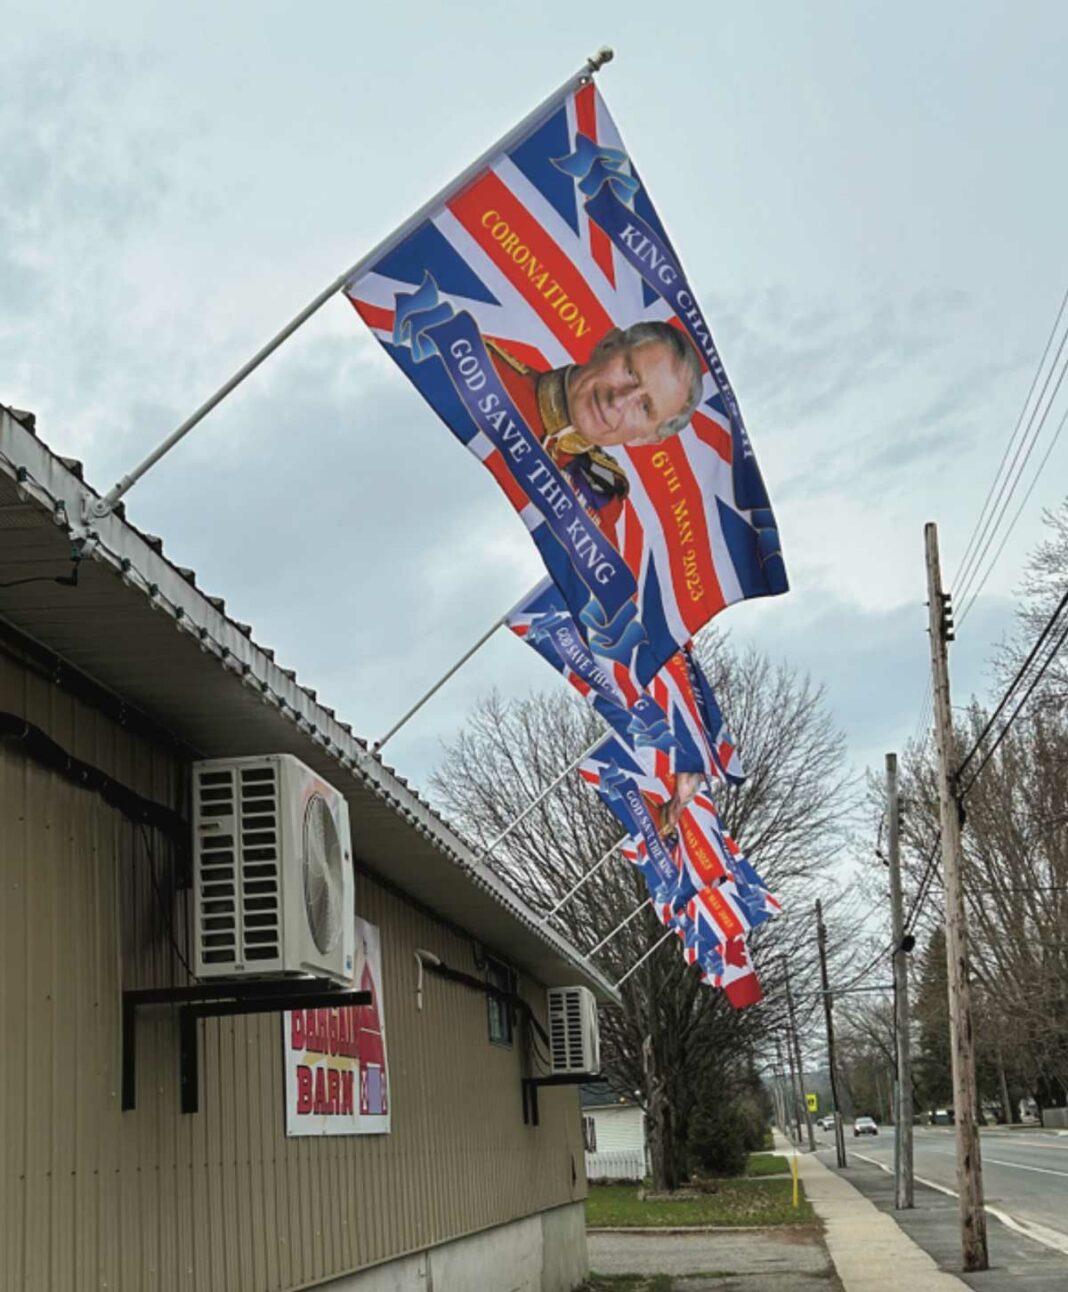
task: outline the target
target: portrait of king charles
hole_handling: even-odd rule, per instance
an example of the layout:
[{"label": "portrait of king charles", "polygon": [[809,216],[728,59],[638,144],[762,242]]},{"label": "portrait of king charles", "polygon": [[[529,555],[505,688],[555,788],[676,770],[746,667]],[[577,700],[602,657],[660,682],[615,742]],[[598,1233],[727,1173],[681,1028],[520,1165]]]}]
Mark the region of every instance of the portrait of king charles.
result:
[{"label": "portrait of king charles", "polygon": [[695,350],[681,331],[661,321],[640,321],[625,329],[614,328],[601,338],[587,362],[540,373],[512,355],[499,343],[487,340],[487,348],[503,383],[525,420],[603,531],[612,532],[628,492],[627,475],[609,449],[619,446],[654,445],[681,431],[689,422],[702,392],[702,367]]}]

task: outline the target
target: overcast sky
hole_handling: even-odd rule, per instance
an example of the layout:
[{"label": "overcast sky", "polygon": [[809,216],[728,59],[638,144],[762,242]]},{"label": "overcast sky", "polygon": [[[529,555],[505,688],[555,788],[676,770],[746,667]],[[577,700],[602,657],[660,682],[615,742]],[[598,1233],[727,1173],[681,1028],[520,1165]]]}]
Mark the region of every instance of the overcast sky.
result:
[{"label": "overcast sky", "polygon": [[[1021,405],[1065,288],[1065,79],[1068,9],[1063,3],[574,4],[420,3],[43,3],[7,5],[0,68],[0,400],[37,411],[39,434],[104,489],[133,465],[303,305],[606,42],[617,51],[598,81],[714,326],[776,508],[793,589],[787,597],[730,608],[717,622],[823,680],[858,769],[903,746],[919,718],[927,661],[922,525],[939,520],[946,573],[952,576]],[[329,305],[129,495],[128,514],[215,595],[363,735],[376,736],[540,576],[535,549],[502,494],[432,415],[340,298]],[[421,785],[478,692],[492,685],[513,693],[557,683],[535,654],[502,633],[389,748],[389,760]],[[1023,557],[1039,535],[1038,511],[1066,493],[1068,436],[1049,462],[952,655],[957,700],[988,686],[983,663],[1008,624]]]}]

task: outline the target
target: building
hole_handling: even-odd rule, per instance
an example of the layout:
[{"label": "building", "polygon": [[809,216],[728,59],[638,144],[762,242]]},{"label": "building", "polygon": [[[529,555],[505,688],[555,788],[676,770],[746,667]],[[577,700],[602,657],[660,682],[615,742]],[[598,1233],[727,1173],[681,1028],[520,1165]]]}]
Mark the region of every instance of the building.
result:
[{"label": "building", "polygon": [[[611,984],[504,886],[447,825],[325,706],[163,552],[163,544],[114,514],[98,523],[99,545],[73,568],[69,535],[87,493],[78,464],[58,458],[35,436],[32,417],[0,409],[0,1086],[0,1288],[248,1292],[328,1286],[340,1292],[573,1288],[586,1275],[582,1125],[575,1086],[542,1089],[537,1126],[525,1114],[522,1079],[542,1072],[534,1020],[544,1023],[548,986],[584,984],[602,1001],[616,999]],[[389,1133],[295,1137],[286,1134],[282,1020],[277,1012],[191,1019],[199,1057],[168,1003],[136,1010],[136,1045],[123,1043],[124,991],[186,985],[190,930],[190,778],[196,759],[278,753],[294,755],[345,796],[351,818],[356,910],[381,939],[381,994],[356,1030],[388,1060],[388,1100],[380,1078],[360,1096],[365,1113],[389,1114]],[[322,1031],[334,1030],[343,1011],[322,1010]],[[124,1112],[124,1074],[137,1106]]]},{"label": "building", "polygon": [[617,1093],[602,1081],[582,1087],[581,1096],[586,1173],[588,1180],[643,1179],[649,1172],[644,1111],[636,1101],[627,1095]]}]

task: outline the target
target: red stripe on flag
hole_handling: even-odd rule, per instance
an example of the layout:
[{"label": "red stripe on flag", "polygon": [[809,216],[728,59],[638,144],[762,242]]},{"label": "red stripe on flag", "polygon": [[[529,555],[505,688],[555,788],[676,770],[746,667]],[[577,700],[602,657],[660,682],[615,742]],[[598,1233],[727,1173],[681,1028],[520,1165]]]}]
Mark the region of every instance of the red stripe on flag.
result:
[{"label": "red stripe on flag", "polygon": [[449,203],[449,209],[526,300],[577,362],[587,362],[596,343],[613,327],[613,323],[573,262],[494,172],[487,172]]},{"label": "red stripe on flag", "polygon": [[394,311],[383,308],[348,296],[349,301],[368,327],[392,333],[394,322]]},{"label": "red stripe on flag", "polygon": [[697,894],[697,899],[706,910],[713,924],[725,939],[743,935],[746,930],[732,909],[715,888],[706,888]]},{"label": "red stripe on flag", "polygon": [[483,461],[483,465],[489,470],[517,512],[521,512],[529,503],[530,499],[514,478],[507,466],[501,453],[497,450],[493,450]]},{"label": "red stripe on flag", "polygon": [[727,874],[717,851],[694,820],[692,812],[683,812],[680,822],[680,830],[695,877],[706,886]]},{"label": "red stripe on flag", "polygon": [[640,691],[635,684],[628,667],[618,662],[613,662],[612,669],[614,678],[628,706],[632,706],[640,697]]},{"label": "red stripe on flag", "polygon": [[733,448],[730,434],[713,419],[697,411],[692,418],[692,425],[695,433],[699,439],[719,455],[727,463],[731,463],[733,456]]},{"label": "red stripe on flag", "polygon": [[[576,122],[578,131],[597,142],[596,111],[596,91],[592,82],[580,90],[575,96]],[[615,286],[614,262],[611,242],[607,234],[601,227],[590,220],[588,224],[590,236],[590,248],[593,259],[602,270],[611,285]]]},{"label": "red stripe on flag", "polygon": [[629,450],[629,459],[640,478],[660,520],[668,553],[671,581],[680,615],[689,633],[694,633],[724,607],[725,603],[714,564],[701,491],[682,446],[674,438],[657,445]]}]

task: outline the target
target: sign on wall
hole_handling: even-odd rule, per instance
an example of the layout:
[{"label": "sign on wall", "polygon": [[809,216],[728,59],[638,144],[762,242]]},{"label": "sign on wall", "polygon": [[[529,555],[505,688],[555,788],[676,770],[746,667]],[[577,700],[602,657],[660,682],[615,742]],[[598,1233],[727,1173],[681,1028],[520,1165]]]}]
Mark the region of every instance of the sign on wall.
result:
[{"label": "sign on wall", "polygon": [[356,918],[356,989],[372,993],[370,1005],[289,1011],[283,1015],[283,1046],[285,1069],[286,1130],[287,1136],[344,1135],[384,1133],[390,1132],[390,1105],[385,1033],[380,934],[377,926]]}]

